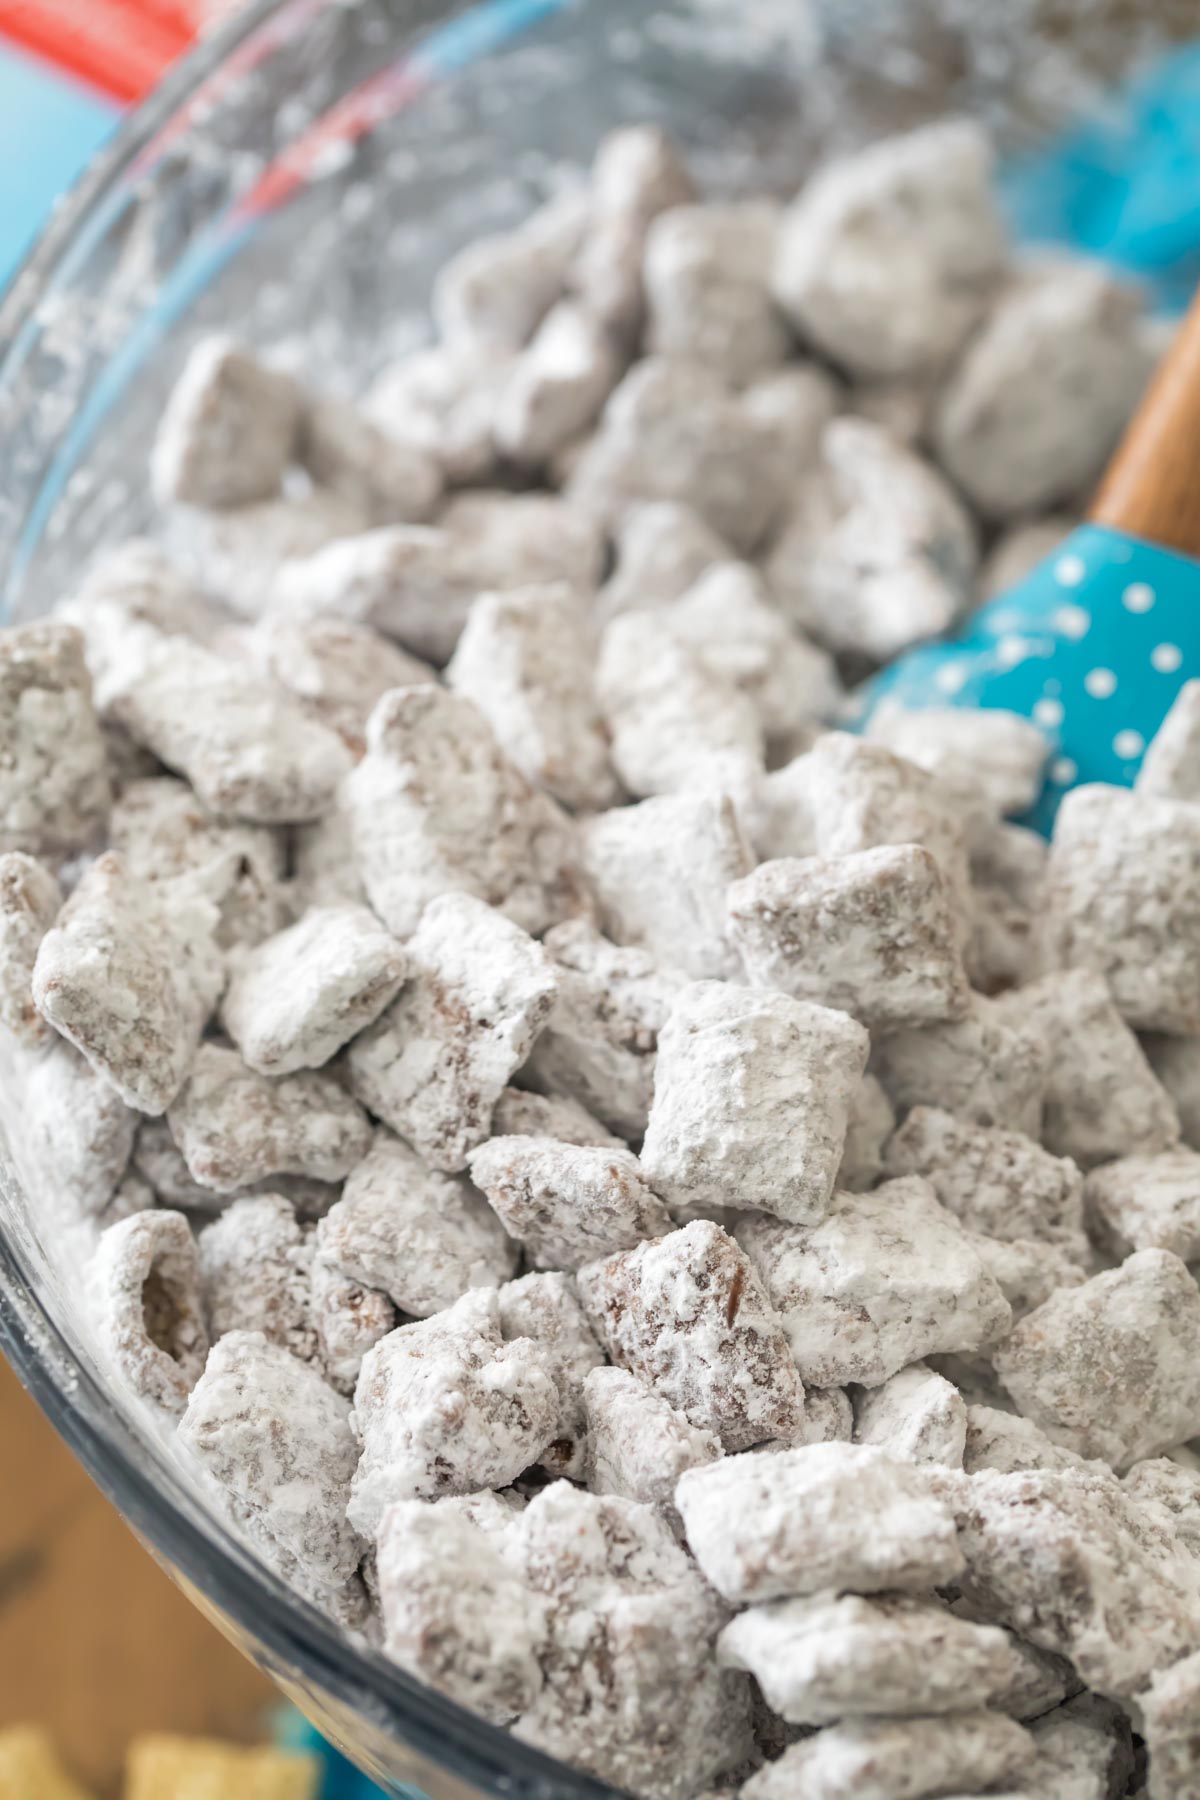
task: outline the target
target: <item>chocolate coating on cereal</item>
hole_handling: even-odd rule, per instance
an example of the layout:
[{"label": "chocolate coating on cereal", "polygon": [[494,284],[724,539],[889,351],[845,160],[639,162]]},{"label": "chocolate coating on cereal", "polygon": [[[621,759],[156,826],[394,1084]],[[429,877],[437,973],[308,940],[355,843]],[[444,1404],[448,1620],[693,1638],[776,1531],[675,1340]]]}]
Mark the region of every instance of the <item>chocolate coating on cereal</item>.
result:
[{"label": "chocolate coating on cereal", "polygon": [[290,1203],[280,1194],[263,1194],[236,1199],[199,1234],[198,1245],[207,1316],[214,1343],[231,1331],[259,1332],[301,1360],[311,1361],[317,1344],[310,1322],[310,1297],[313,1245]]},{"label": "chocolate coating on cereal", "polygon": [[585,1408],[585,1382],[591,1371],[604,1364],[604,1354],[582,1307],[572,1276],[556,1271],[532,1273],[504,1284],[498,1292],[501,1327],[506,1341],[524,1338],[535,1342],[558,1388],[560,1405],[556,1434],[540,1457],[540,1466],[549,1473],[579,1480],[584,1476],[589,1440],[589,1423]]},{"label": "chocolate coating on cereal", "polygon": [[267,366],[227,336],[208,336],[195,344],[163,414],[153,451],[151,473],[155,493],[162,504],[173,501],[211,508],[234,507],[276,495],[295,449],[302,404],[301,391],[290,377]]},{"label": "chocolate coating on cereal", "polygon": [[719,1226],[700,1219],[660,1239],[587,1266],[579,1274],[580,1294],[589,1317],[613,1361],[649,1383],[696,1426],[714,1432],[727,1450],[741,1450],[770,1437],[788,1437],[798,1426],[803,1410],[803,1390],[778,1317],[767,1302],[749,1259]]},{"label": "chocolate coating on cereal", "polygon": [[203,1371],[208,1342],[204,1321],[200,1266],[196,1245],[184,1216],[174,1211],[142,1211],[109,1227],[101,1236],[87,1272],[94,1326],[101,1347],[123,1386],[170,1414],[183,1414],[190,1392]]},{"label": "chocolate coating on cereal", "polygon": [[110,798],[107,752],[95,710],[82,637],[72,626],[43,621],[0,631],[0,727],[6,750],[0,786],[0,851],[64,857],[87,846],[105,821]]},{"label": "chocolate coating on cereal", "polygon": [[39,946],[62,906],[62,892],[53,875],[33,858],[19,851],[0,853],[0,1025],[17,1043],[30,1048],[48,1043],[54,1033],[35,1005],[32,993],[32,976]]},{"label": "chocolate coating on cereal", "polygon": [[716,1461],[723,1454],[720,1441],[712,1432],[698,1428],[651,1386],[626,1370],[602,1366],[589,1373],[583,1389],[588,1435],[587,1483],[590,1489],[673,1510],[675,1483],[686,1469]]},{"label": "chocolate coating on cereal", "polygon": [[365,1353],[394,1329],[397,1322],[395,1307],[386,1295],[347,1278],[323,1259],[318,1250],[313,1257],[310,1287],[310,1319],[316,1339],[316,1359],[330,1385],[340,1394],[352,1397]]},{"label": "chocolate coating on cereal", "polygon": [[[745,1800],[790,1800],[799,1793],[821,1800],[921,1800],[922,1796],[978,1793],[987,1790],[998,1796],[1001,1784],[1034,1772],[1035,1748],[1030,1734],[1014,1721],[987,1709],[958,1711],[931,1718],[843,1720],[794,1745],[744,1786]],[[1013,1790],[1008,1800],[1021,1800]]]},{"label": "chocolate coating on cereal", "polygon": [[901,1370],[879,1386],[857,1391],[855,1406],[854,1441],[875,1445],[899,1460],[957,1468],[962,1467],[967,1428],[967,1411],[964,1399],[952,1383],[919,1361]]},{"label": "chocolate coating on cereal", "polygon": [[666,1208],[650,1187],[636,1157],[627,1151],[565,1145],[548,1138],[494,1137],[471,1153],[471,1178],[481,1188],[508,1235],[522,1245],[533,1268],[575,1270],[598,1257],[634,1248],[645,1239],[660,1237],[672,1228]]}]

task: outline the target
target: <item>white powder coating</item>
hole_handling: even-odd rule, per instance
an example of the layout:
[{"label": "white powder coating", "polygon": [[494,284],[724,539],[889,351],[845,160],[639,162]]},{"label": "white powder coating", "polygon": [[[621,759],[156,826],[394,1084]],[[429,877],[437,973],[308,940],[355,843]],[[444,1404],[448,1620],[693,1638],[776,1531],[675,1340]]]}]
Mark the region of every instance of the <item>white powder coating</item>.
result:
[{"label": "white powder coating", "polygon": [[373,1113],[407,1139],[431,1167],[453,1172],[464,1169],[471,1151],[490,1135],[492,1109],[511,1076],[520,1067],[554,1003],[555,981],[551,964],[539,945],[504,915],[465,894],[450,894],[430,903],[407,947],[412,977],[381,1019],[356,1039],[347,1053],[346,1070],[351,1089]]},{"label": "white powder coating", "polygon": [[316,1339],[316,1359],[330,1385],[346,1397],[352,1397],[365,1353],[396,1327],[396,1310],[386,1295],[348,1279],[323,1259],[318,1251],[312,1261],[310,1295],[310,1319]]},{"label": "white powder coating", "polygon": [[923,1590],[951,1580],[964,1568],[952,1516],[921,1469],[895,1460],[874,1447],[835,1442],[801,1447],[770,1456],[732,1457],[682,1475],[675,1495],[691,1551],[718,1592],[735,1605],[820,1593],[829,1588],[868,1594],[892,1590]]},{"label": "white powder coating", "polygon": [[1108,1473],[1074,1470],[979,1474],[965,1479],[952,1500],[966,1568],[958,1583],[965,1597],[989,1619],[1011,1626],[1038,1647],[1068,1656],[1084,1682],[1118,1698],[1138,1692],[1151,1674],[1192,1649],[1200,1623],[1200,1586],[1195,1559],[1150,1511],[1139,1506]]},{"label": "white powder coating", "polygon": [[502,752],[484,718],[471,701],[432,685],[395,689],[378,703],[367,724],[367,753],[345,784],[342,802],[350,822],[355,861],[373,908],[396,935],[405,939],[416,929],[426,904],[444,894],[461,891],[500,909],[522,928],[536,933],[585,907],[574,865],[576,850],[571,823],[547,795],[537,793]]},{"label": "white powder coating", "polygon": [[693,508],[681,502],[663,501],[630,504],[613,527],[615,569],[596,598],[595,617],[603,625],[623,611],[665,607],[682,597],[712,565],[728,562],[732,549]]},{"label": "white powder coating", "polygon": [[397,994],[410,968],[404,950],[365,906],[311,908],[297,924],[258,945],[237,963],[221,1006],[221,1021],[249,1067],[261,1074],[279,1076],[324,1065],[340,1048],[381,1014]]},{"label": "white powder coating", "polygon": [[131,1107],[156,1115],[172,1102],[189,1074],[202,1032],[224,984],[224,966],[216,944],[217,908],[203,898],[165,890],[131,875],[118,855],[109,852],[90,865],[40,946],[33,973],[33,998],[44,1018],[79,1049]]},{"label": "white powder coating", "polygon": [[211,508],[234,507],[269,498],[277,493],[294,453],[303,399],[297,384],[287,375],[272,369],[228,337],[215,335],[202,338],[193,348],[164,411],[151,456],[151,480],[159,503],[179,502]]},{"label": "white powder coating", "polygon": [[1184,1147],[1154,1155],[1126,1157],[1092,1170],[1085,1183],[1084,1194],[1091,1231],[1115,1256],[1126,1257],[1132,1250],[1155,1249],[1170,1251],[1187,1262],[1200,1261],[1200,1154]]},{"label": "white powder coating", "polygon": [[649,1186],[636,1157],[628,1151],[566,1145],[545,1137],[494,1137],[471,1153],[470,1171],[510,1238],[523,1246],[527,1259],[535,1269],[575,1270],[602,1255],[633,1248],[645,1239],[661,1237],[672,1229],[667,1209]]},{"label": "white powder coating", "polygon": [[282,496],[223,511],[201,511],[190,508],[169,514],[164,522],[166,541],[181,564],[193,574],[206,591],[219,595],[225,604],[245,620],[257,620],[266,612],[283,569],[294,559],[306,559],[335,540],[364,532],[370,523],[356,503],[317,487],[302,496]]},{"label": "white powder coating", "polygon": [[770,424],[761,422],[715,370],[693,360],[647,357],[627,374],[607,402],[599,427],[573,469],[564,492],[568,501],[588,515],[611,524],[631,503],[663,501],[688,504],[738,553],[749,555],[759,547],[779,513],[789,474],[786,447]]},{"label": "white powder coating", "polygon": [[246,667],[232,663],[200,645],[143,627],[136,642],[131,639],[107,706],[112,718],[170,769],[186,777],[209,812],[262,825],[297,823],[319,817],[332,803],[337,786],[352,764],[350,754],[335,733],[305,714],[292,697]]},{"label": "white powder coating", "polygon": [[80,633],[68,625],[46,622],[0,631],[0,728],[5,746],[5,764],[0,776],[0,851],[64,856],[86,847],[102,826],[111,800],[107,753],[93,703],[92,691]]},{"label": "white powder coating", "polygon": [[[554,963],[556,998],[550,1017],[535,1042],[522,1078],[552,1095],[569,1095],[626,1138],[640,1137],[645,1129],[652,1094],[658,1034],[683,983],[677,974],[656,968],[653,958],[643,950],[613,945],[584,920],[556,925],[542,941]],[[531,1131],[527,1135],[565,1136],[562,1131]]]},{"label": "white powder coating", "polygon": [[878,1387],[859,1391],[855,1405],[854,1442],[876,1445],[898,1460],[962,1468],[967,1432],[967,1408],[961,1394],[952,1383],[920,1362],[899,1371]]},{"label": "white powder coating", "polygon": [[101,1236],[85,1273],[92,1321],[100,1348],[121,1385],[169,1414],[181,1414],[204,1367],[208,1347],[203,1308],[200,1266],[196,1245],[182,1213],[156,1210],[140,1212],[110,1226]]},{"label": "white powder coating", "polygon": [[478,706],[505,754],[528,780],[571,809],[592,810],[608,806],[619,797],[619,785],[609,762],[609,747],[594,689],[594,655],[589,642],[586,611],[578,594],[563,583],[480,595],[473,605],[446,675],[450,686]]},{"label": "white powder coating", "polygon": [[356,758],[364,752],[366,720],[378,700],[391,689],[437,680],[432,667],[406,652],[367,625],[339,618],[291,618],[282,613],[269,613],[246,635],[245,646],[255,667],[291,693],[310,715],[337,733]]},{"label": "white powder coating", "polygon": [[1036,1138],[1039,1134],[1043,1097],[1051,1053],[1044,1039],[1016,1008],[1010,1013],[1000,1002],[975,996],[968,1014],[960,1021],[914,1029],[901,1029],[876,1042],[871,1064],[897,1111],[904,1113],[914,1106],[934,1106],[977,1125],[1017,1131]]},{"label": "white powder coating", "polygon": [[673,144],[658,126],[637,124],[613,131],[600,141],[592,169],[590,215],[582,243],[568,275],[569,284],[588,311],[624,347],[637,338],[644,318],[643,264],[647,229],[660,213],[689,203],[696,197],[692,179]]},{"label": "white powder coating", "polygon": [[549,1137],[564,1143],[624,1149],[624,1140],[609,1131],[574,1099],[564,1095],[546,1095],[506,1086],[497,1101],[492,1116],[492,1129],[495,1136],[520,1136]]},{"label": "white powder coating", "polygon": [[1083,1263],[1066,1247],[1043,1238],[1003,1239],[968,1230],[967,1235],[987,1270],[993,1277],[1011,1306],[1015,1321],[1043,1303],[1057,1288],[1079,1285],[1093,1269],[1092,1256]]},{"label": "white powder coating", "polygon": [[17,1101],[6,1127],[23,1185],[49,1217],[100,1215],[107,1206],[129,1162],[139,1116],[126,1105],[114,1087],[65,1041],[56,1038],[43,1052],[15,1057],[6,1077],[9,1094]]},{"label": "white powder coating", "polygon": [[985,819],[1025,812],[1040,794],[1050,742],[1036,724],[1022,715],[1001,709],[931,708],[911,712],[886,704],[875,710],[867,734],[934,776],[943,788],[955,795],[965,812]]},{"label": "white powder coating", "polygon": [[750,871],[754,861],[729,796],[716,790],[663,796],[594,816],[583,824],[580,836],[581,865],[598,904],[602,927],[616,943],[644,948],[664,970],[675,970],[694,979],[733,979],[741,967],[728,935],[725,905],[728,885]]},{"label": "white powder coating", "polygon": [[762,575],[750,564],[725,560],[708,567],[682,595],[658,614],[673,636],[690,649],[712,673],[730,683],[752,700],[768,744],[790,744],[798,728],[833,714],[841,693],[833,659],[799,633],[776,605]]},{"label": "white powder coating", "polygon": [[868,1052],[868,1034],[845,1014],[770,992],[756,992],[710,981],[683,988],[659,1036],[654,1095],[641,1155],[647,1179],[671,1206],[717,1205],[758,1208],[799,1224],[819,1221],[828,1207],[845,1142],[847,1123]]},{"label": "white powder coating", "polygon": [[973,1351],[998,1341],[1011,1325],[1011,1309],[967,1235],[920,1177],[891,1180],[868,1194],[838,1193],[825,1220],[805,1227],[747,1213],[738,1224],[736,1236],[749,1255],[786,1332],[797,1365],[806,1382],[825,1387],[851,1381],[875,1387],[907,1365],[933,1352]]},{"label": "white powder coating", "polygon": [[704,783],[706,766],[727,755],[760,762],[764,750],[759,713],[751,698],[680,640],[673,630],[669,612],[633,611],[618,616],[606,628],[600,646],[596,670],[596,689],[611,742],[613,764],[626,788],[638,798],[667,793]]},{"label": "white powder coating", "polygon": [[799,330],[859,377],[896,377],[936,370],[952,358],[977,321],[1004,268],[1007,252],[1003,227],[990,190],[991,152],[985,135],[975,123],[956,121],[927,127],[833,161],[809,182],[783,220],[774,272],[775,297]]},{"label": "white powder coating", "polygon": [[601,1366],[588,1375],[583,1390],[588,1432],[587,1486],[595,1493],[612,1494],[673,1511],[675,1483],[685,1470],[718,1460],[723,1453],[719,1439],[713,1433],[694,1427],[680,1411],[638,1377],[622,1369]]},{"label": "white powder coating", "polygon": [[1025,1470],[1058,1470],[1084,1466],[1085,1460],[1072,1451],[1054,1444],[1034,1421],[1017,1414],[982,1405],[970,1405],[967,1409],[967,1426],[963,1465],[969,1475],[988,1469],[1003,1473]]},{"label": "white powder coating", "polygon": [[52,1031],[35,1006],[32,993],[32,975],[40,944],[62,905],[62,892],[56,879],[42,864],[20,851],[0,853],[0,1027],[22,1046],[33,1048],[50,1042]]},{"label": "white powder coating", "polygon": [[1034,1768],[1035,1754],[1032,1736],[1015,1721],[985,1709],[959,1711],[932,1718],[889,1720],[846,1720],[792,1747],[743,1786],[744,1800],[792,1800],[801,1793],[815,1800],[916,1800],[935,1794],[998,1792],[1002,1783],[1019,1780]]},{"label": "white powder coating", "polygon": [[339,398],[323,395],[308,397],[302,413],[296,455],[319,487],[344,497],[376,525],[425,522],[436,511],[443,494],[443,472],[437,459],[425,448],[389,432],[359,408]]},{"label": "white powder coating", "polygon": [[865,1074],[859,1084],[852,1101],[843,1155],[835,1182],[835,1189],[854,1192],[870,1190],[883,1172],[885,1146],[895,1129],[896,1115],[882,1086],[874,1075]]},{"label": "white powder coating", "polygon": [[1135,1028],[1186,1035],[1200,1033],[1200,811],[1188,803],[1093,783],[1066,794],[1057,816],[1050,855],[1042,948],[1047,967],[1061,969],[1088,968],[1104,976],[1121,1015]]},{"label": "white powder coating", "polygon": [[364,1288],[381,1291],[404,1313],[425,1318],[446,1308],[470,1289],[497,1286],[513,1274],[517,1254],[491,1211],[466,1180],[432,1171],[408,1145],[381,1127],[366,1155],[348,1175],[341,1197],[317,1224],[316,1245],[321,1259]]},{"label": "white powder coating", "polygon": [[1075,500],[1100,473],[1146,380],[1146,362],[1133,325],[1140,306],[1138,293],[1099,264],[1057,255],[1008,284],[950,376],[934,412],[933,439],[940,461],[980,513],[993,521]]},{"label": "white powder coating", "polygon": [[450,485],[494,478],[499,461],[492,435],[499,397],[515,362],[515,356],[476,342],[438,343],[384,366],[364,398],[363,411],[387,431],[423,448],[435,458]]},{"label": "white powder coating", "polygon": [[218,907],[220,915],[216,936],[221,949],[256,944],[291,921],[291,903],[285,879],[287,848],[283,833],[263,826],[215,821],[186,782],[169,776],[156,775],[133,780],[123,788],[113,807],[109,827],[110,842],[131,873],[148,882],[181,884],[181,891],[204,895]]},{"label": "white powder coating", "polygon": [[591,1322],[612,1360],[650,1384],[696,1426],[717,1434],[726,1450],[741,1450],[772,1437],[788,1437],[799,1427],[805,1396],[778,1317],[768,1304],[748,1258],[718,1225],[700,1219],[658,1240],[587,1266],[578,1274],[580,1296]]},{"label": "white powder coating", "polygon": [[231,1331],[214,1347],[179,1427],[180,1442],[224,1495],[236,1521],[279,1573],[316,1599],[328,1602],[357,1583],[356,1569],[365,1547],[345,1518],[346,1502],[357,1453],[347,1404],[313,1369],[258,1332]]},{"label": "white powder coating", "polygon": [[1193,803],[1200,801],[1200,681],[1192,680],[1183,684],[1145,754],[1134,785],[1137,792]]},{"label": "white powder coating", "polygon": [[169,1128],[194,1180],[218,1193],[228,1193],[268,1177],[290,1174],[310,1176],[321,1182],[340,1182],[367,1152],[371,1141],[371,1127],[360,1107],[333,1076],[307,1071],[273,1080],[251,1071],[235,1051],[206,1042],[197,1052],[189,1078],[168,1109]]},{"label": "white powder coating", "polygon": [[1058,1156],[1071,1158],[1084,1169],[1127,1155],[1163,1152],[1179,1140],[1180,1122],[1172,1096],[1157,1075],[1136,1035],[1120,1015],[1104,977],[1084,968],[1050,974],[996,1001],[996,1016],[1019,1028],[1033,1032],[1048,1049],[1041,1137],[1045,1147]]},{"label": "white powder coating", "polygon": [[832,650],[886,661],[915,643],[948,629],[967,607],[978,555],[973,521],[952,488],[933,466],[868,420],[844,416],[831,421],[821,434],[820,459],[800,478],[783,525],[763,563],[767,579],[781,606],[799,628]]},{"label": "white powder coating", "polygon": [[789,332],[774,303],[769,288],[779,216],[778,208],[764,201],[747,204],[678,206],[658,216],[647,235],[643,271],[647,303],[646,348],[651,355],[689,359],[721,373],[736,387],[785,362],[789,348]]},{"label": "white powder coating", "polygon": [[494,1290],[478,1288],[432,1318],[397,1328],[365,1354],[354,1396],[355,1426],[362,1448],[346,1514],[357,1531],[373,1539],[389,1504],[397,1499],[428,1499],[506,1486],[537,1461],[553,1439],[560,1412],[560,1391],[538,1344],[525,1337],[503,1342],[498,1298]]},{"label": "white powder coating", "polygon": [[1083,1177],[1071,1159],[1054,1157],[1022,1133],[976,1125],[933,1107],[915,1107],[887,1145],[885,1159],[889,1175],[919,1175],[927,1180],[941,1202],[970,1231],[1003,1240],[1041,1240],[1058,1246],[1084,1269],[1092,1259],[1083,1219]]},{"label": "white powder coating", "polygon": [[1197,1743],[1195,1723],[1200,1705],[1200,1650],[1176,1662],[1172,1667],[1156,1672],[1138,1699],[1140,1726],[1151,1756],[1149,1800],[1187,1800],[1200,1780],[1200,1747]]},{"label": "white powder coating", "polygon": [[607,331],[583,307],[565,300],[549,310],[526,349],[518,356],[497,397],[493,430],[497,448],[519,465],[536,469],[593,426],[621,373],[622,365]]},{"label": "white powder coating", "polygon": [[1123,1478],[1122,1485],[1144,1508],[1154,1511],[1156,1515],[1193,1555],[1200,1557],[1200,1469],[1172,1459],[1181,1455],[1185,1458],[1191,1454],[1186,1447],[1179,1447],[1165,1457],[1149,1459],[1135,1463]]},{"label": "white powder coating", "polygon": [[1121,1708],[1097,1695],[1080,1695],[1034,1723],[1031,1728],[1038,1756],[1029,1777],[1034,1787],[1068,1800],[1105,1800],[1127,1792],[1135,1768],[1128,1718]]},{"label": "white powder coating", "polygon": [[214,1343],[231,1331],[257,1331],[304,1362],[312,1359],[316,1349],[316,1337],[310,1323],[312,1239],[297,1220],[294,1207],[280,1194],[264,1194],[237,1199],[199,1233],[198,1246],[206,1311]]},{"label": "white powder coating", "polygon": [[971,827],[970,871],[973,891],[970,935],[964,958],[973,987],[989,995],[1032,982],[1035,972],[1036,932],[1040,917],[1049,845],[1041,838],[1023,827],[994,822],[981,826],[977,819]]},{"label": "white powder coating", "polygon": [[613,1496],[593,1496],[560,1481],[534,1497],[513,1532],[525,1581],[545,1601],[549,1638],[543,1661],[545,1684],[535,1703],[514,1727],[518,1737],[583,1766],[603,1780],[653,1800],[688,1800],[720,1773],[741,1763],[751,1751],[746,1680],[716,1667],[711,1648],[725,1614],[655,1509]]},{"label": "white powder coating", "polygon": [[1141,1040],[1141,1047],[1176,1114],[1184,1141],[1194,1147],[1200,1146],[1200,1038],[1177,1038],[1147,1033]]},{"label": "white powder coating", "polygon": [[1017,1680],[1022,1665],[1006,1634],[998,1628],[961,1620],[939,1604],[913,1596],[824,1596],[776,1601],[750,1608],[725,1626],[718,1643],[718,1658],[728,1666],[743,1668],[755,1676],[774,1711],[793,1724],[822,1727],[848,1717],[941,1715],[988,1704]]},{"label": "white powder coating", "polygon": [[452,344],[480,342],[494,352],[521,349],[563,291],[570,264],[581,242],[588,218],[588,200],[584,191],[575,189],[546,204],[514,230],[474,240],[446,264],[438,277],[431,306],[441,336]]},{"label": "white powder coating", "polygon": [[1061,1289],[1019,1323],[995,1357],[996,1371],[1022,1412],[1044,1428],[1054,1440],[1088,1457],[1100,1457],[1120,1468],[1200,1434],[1200,1290],[1184,1263],[1169,1251],[1146,1248],[1077,1288]]},{"label": "white powder coating", "polygon": [[838,858],[782,859],[766,862],[729,890],[731,931],[753,986],[773,989],[849,1013],[873,1030],[960,1018],[968,1009],[970,993],[962,959],[954,899],[936,859],[916,844],[881,847]]},{"label": "white powder coating", "polygon": [[588,1425],[584,1403],[584,1384],[590,1372],[604,1363],[604,1354],[583,1310],[574,1281],[568,1273],[556,1272],[532,1273],[504,1284],[498,1292],[500,1322],[506,1342],[525,1337],[536,1344],[559,1392],[559,1414],[555,1435],[540,1457],[540,1466],[550,1474],[582,1480],[587,1463]]},{"label": "white powder coating", "polygon": [[542,1685],[541,1657],[546,1635],[543,1604],[480,1525],[444,1504],[397,1500],[384,1515],[377,1543],[377,1574],[384,1627],[383,1653],[421,1680],[496,1724],[508,1724],[533,1703]]}]

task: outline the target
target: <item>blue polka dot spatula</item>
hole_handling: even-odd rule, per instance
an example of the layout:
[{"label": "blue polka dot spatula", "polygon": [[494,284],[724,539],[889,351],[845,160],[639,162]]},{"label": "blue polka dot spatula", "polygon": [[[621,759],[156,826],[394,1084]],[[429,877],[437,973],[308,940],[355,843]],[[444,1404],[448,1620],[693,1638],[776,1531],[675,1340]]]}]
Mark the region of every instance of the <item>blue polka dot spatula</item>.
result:
[{"label": "blue polka dot spatula", "polygon": [[914,711],[929,706],[1008,709],[1031,718],[1044,730],[1053,747],[1044,794],[1024,822],[1048,833],[1063,793],[1083,781],[1131,786],[1145,751],[1184,681],[1200,675],[1200,447],[1200,298],[1198,294],[1110,466],[1086,523],[1016,588],[983,606],[956,637],[912,651],[871,680],[861,694],[863,723],[884,699]]}]

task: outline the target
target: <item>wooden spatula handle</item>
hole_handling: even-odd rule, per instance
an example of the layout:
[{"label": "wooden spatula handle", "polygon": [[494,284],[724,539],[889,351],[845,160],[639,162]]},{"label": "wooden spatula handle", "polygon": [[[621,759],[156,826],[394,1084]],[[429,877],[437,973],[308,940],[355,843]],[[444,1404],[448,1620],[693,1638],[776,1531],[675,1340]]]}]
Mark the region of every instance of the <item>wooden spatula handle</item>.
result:
[{"label": "wooden spatula handle", "polygon": [[1200,557],[1200,294],[1199,290],[1109,467],[1089,514],[1092,521],[1169,549]]}]

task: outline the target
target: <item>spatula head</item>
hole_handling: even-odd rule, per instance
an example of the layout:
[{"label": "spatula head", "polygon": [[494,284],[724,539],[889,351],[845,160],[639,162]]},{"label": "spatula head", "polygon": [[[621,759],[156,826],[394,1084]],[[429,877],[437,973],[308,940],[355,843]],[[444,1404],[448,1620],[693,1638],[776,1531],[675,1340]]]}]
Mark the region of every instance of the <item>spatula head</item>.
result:
[{"label": "spatula head", "polygon": [[1079,528],[1017,587],[980,608],[954,638],[910,651],[866,684],[856,696],[860,729],[883,700],[915,711],[928,706],[1006,709],[1031,718],[1044,732],[1052,748],[1045,790],[1024,822],[1048,834],[1063,793],[1084,781],[1132,786],[1146,748],[1184,682],[1200,674],[1200,562],[1096,525]]}]

